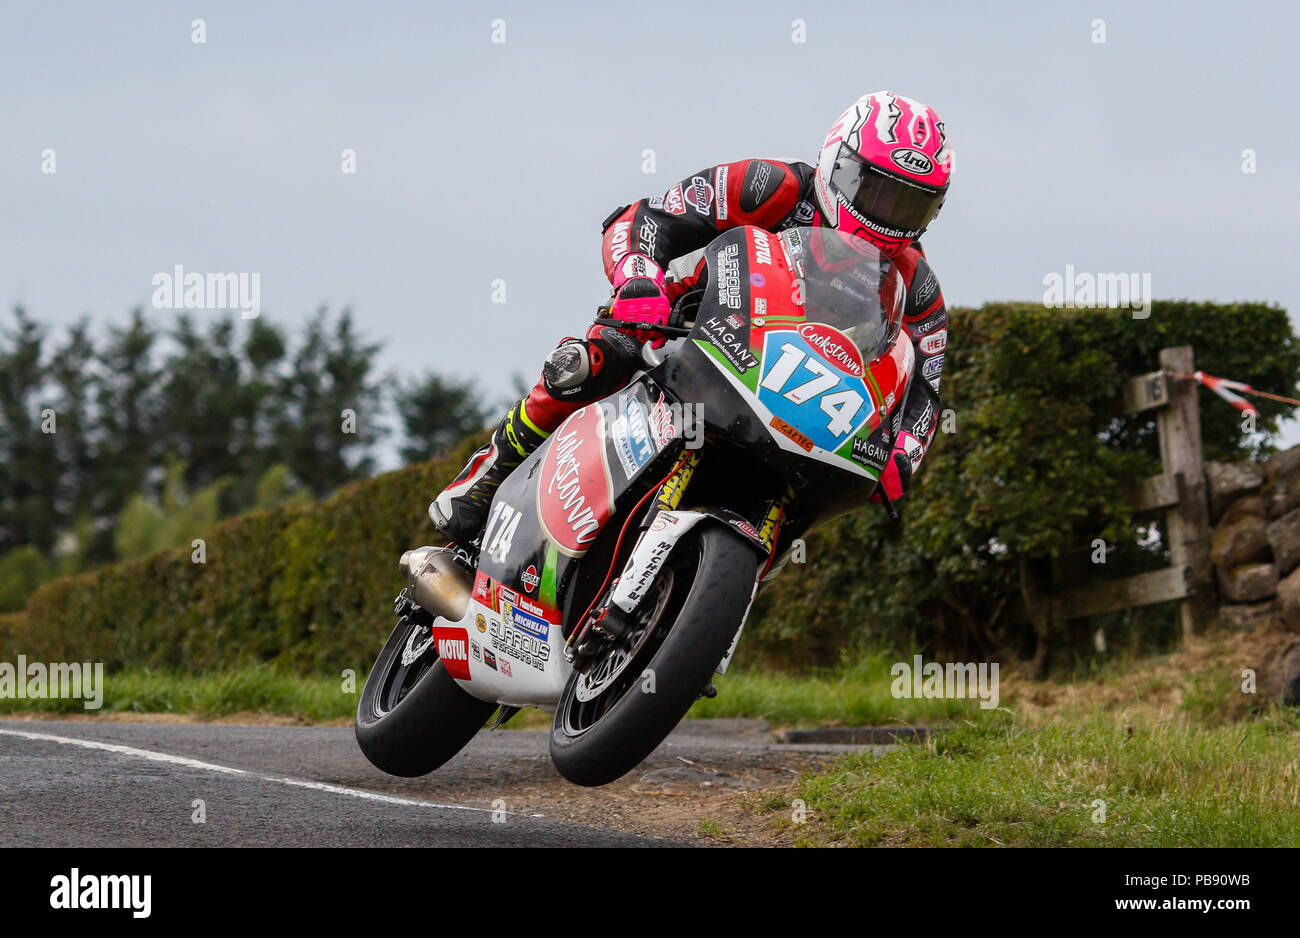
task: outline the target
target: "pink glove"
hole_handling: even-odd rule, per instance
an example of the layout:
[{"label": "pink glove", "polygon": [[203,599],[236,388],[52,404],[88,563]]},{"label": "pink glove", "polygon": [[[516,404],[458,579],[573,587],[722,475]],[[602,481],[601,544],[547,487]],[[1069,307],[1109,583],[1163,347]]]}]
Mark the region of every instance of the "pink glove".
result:
[{"label": "pink glove", "polygon": [[[610,316],[615,319],[659,325],[668,323],[672,307],[664,289],[665,274],[652,259],[640,254],[630,254],[615,268],[613,282],[615,296],[610,308]],[[650,342],[652,348],[661,347],[666,341],[666,335],[655,331],[622,329],[639,342]]]},{"label": "pink glove", "polygon": [[[903,430],[898,435],[890,458],[880,476],[879,486],[892,502],[898,502],[907,494],[914,471],[919,465],[924,454],[924,445],[921,440]],[[872,495],[871,500],[877,502],[882,501],[878,492]]]}]

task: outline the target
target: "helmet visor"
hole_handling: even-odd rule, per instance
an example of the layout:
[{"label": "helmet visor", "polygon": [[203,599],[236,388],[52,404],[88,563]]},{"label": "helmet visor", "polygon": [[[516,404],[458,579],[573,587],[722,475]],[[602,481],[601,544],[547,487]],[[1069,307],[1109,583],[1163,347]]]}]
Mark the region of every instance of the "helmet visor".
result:
[{"label": "helmet visor", "polygon": [[848,200],[851,211],[865,224],[889,236],[914,238],[924,231],[937,213],[943,201],[946,190],[932,188],[902,178],[866,162],[848,146],[842,143],[835,161],[830,180],[833,188]]}]

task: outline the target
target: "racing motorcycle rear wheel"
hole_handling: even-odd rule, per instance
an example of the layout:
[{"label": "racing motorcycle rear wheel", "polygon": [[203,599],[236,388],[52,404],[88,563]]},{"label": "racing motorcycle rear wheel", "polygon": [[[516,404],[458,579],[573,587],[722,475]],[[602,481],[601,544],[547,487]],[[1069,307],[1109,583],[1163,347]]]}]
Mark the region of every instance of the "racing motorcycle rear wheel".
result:
[{"label": "racing motorcycle rear wheel", "polygon": [[447,672],[432,639],[432,616],[418,609],[402,617],[377,658],[361,694],[354,723],[357,742],[370,763],[393,776],[416,777],[432,772],[457,754],[484,724],[497,705],[476,699],[463,690]]},{"label": "racing motorcycle rear wheel", "polygon": [[758,561],[754,548],[725,526],[703,521],[678,542],[624,635],[586,669],[571,676],[554,714],[549,750],[556,768],[568,781],[587,786],[602,785],[621,777],[647,757],[680,721],[706,687],[739,628],[752,594]]}]

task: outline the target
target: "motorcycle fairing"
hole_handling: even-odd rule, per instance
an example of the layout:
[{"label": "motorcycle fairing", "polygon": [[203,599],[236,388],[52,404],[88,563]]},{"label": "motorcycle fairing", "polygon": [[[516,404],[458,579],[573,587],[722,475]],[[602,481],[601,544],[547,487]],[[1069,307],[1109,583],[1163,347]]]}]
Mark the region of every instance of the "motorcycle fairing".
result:
[{"label": "motorcycle fairing", "polygon": [[562,628],[566,586],[572,564],[584,556],[614,514],[668,472],[682,445],[677,421],[680,408],[653,379],[641,374],[624,391],[577,409],[501,485],[493,499],[467,618],[469,650],[467,690],[482,699],[547,707],[557,701],[570,669],[563,655],[565,640]]},{"label": "motorcycle fairing", "polygon": [[914,365],[914,349],[902,329],[887,352],[866,364],[854,343],[835,326],[807,319],[801,295],[802,286],[781,239],[760,229],[745,226],[719,236],[705,251],[710,276],[690,340],[703,351],[761,419],[775,444],[785,451],[822,462],[874,481],[881,470],[862,457],[870,435],[904,396]]}]

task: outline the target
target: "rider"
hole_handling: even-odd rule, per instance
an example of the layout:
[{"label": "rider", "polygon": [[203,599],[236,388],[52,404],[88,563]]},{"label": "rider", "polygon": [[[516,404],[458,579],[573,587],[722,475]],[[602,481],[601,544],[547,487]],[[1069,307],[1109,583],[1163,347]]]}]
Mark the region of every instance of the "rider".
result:
[{"label": "rider", "polygon": [[[615,210],[603,223],[603,261],[613,287],[610,317],[654,324],[667,322],[672,302],[706,273],[702,249],[723,230],[748,224],[775,232],[796,226],[825,226],[865,239],[891,258],[907,287],[903,323],[916,349],[916,374],[896,423],[878,428],[880,442],[892,447],[880,478],[890,500],[902,499],[933,438],[937,424],[939,386],[947,337],[947,315],[937,280],[916,241],[938,213],[948,189],[952,161],[943,123],[931,107],[889,91],[864,95],[839,117],[826,136],[816,168],[804,163],[754,159],[722,164],[696,173],[665,193]],[[480,538],[494,492],[501,482],[577,408],[622,389],[641,365],[641,342],[663,343],[662,335],[646,329],[626,330],[594,324],[583,338],[565,337],[544,363],[540,381],[503,418],[488,443],[474,453],[464,470],[431,504],[428,512],[441,533],[465,546]],[[674,276],[664,273],[671,260]]]}]

